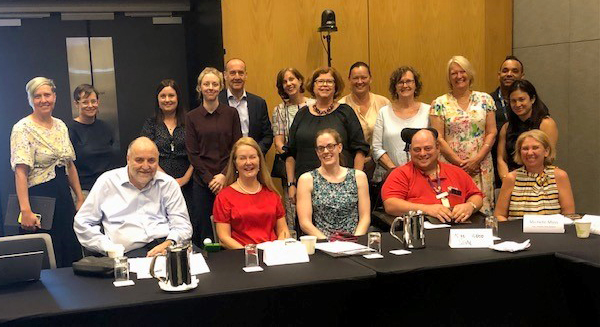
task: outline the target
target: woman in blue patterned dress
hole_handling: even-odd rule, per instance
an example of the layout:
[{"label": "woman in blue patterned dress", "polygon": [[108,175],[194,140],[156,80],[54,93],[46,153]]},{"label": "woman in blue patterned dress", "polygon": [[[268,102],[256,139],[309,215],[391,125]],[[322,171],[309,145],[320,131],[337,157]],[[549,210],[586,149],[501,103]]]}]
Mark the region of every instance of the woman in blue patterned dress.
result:
[{"label": "woman in blue patterned dress", "polygon": [[340,166],[340,155],[343,146],[341,138],[337,131],[330,129],[323,129],[316,134],[315,149],[321,164],[317,169],[302,174],[298,180],[297,203],[297,210],[300,227],[304,233],[316,236],[320,239],[325,239],[335,232],[344,232],[359,235],[365,234],[370,224],[370,202],[368,190],[368,181],[365,173],[359,170],[344,167]]}]

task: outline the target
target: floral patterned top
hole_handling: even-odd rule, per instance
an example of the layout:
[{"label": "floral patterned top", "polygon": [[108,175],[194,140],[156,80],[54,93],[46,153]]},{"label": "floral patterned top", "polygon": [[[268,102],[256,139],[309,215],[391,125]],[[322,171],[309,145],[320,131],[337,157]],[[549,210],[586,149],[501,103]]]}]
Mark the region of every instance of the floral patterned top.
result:
[{"label": "floral patterned top", "polygon": [[52,117],[53,121],[52,127],[48,129],[35,123],[30,117],[25,117],[15,124],[12,129],[10,141],[11,151],[11,166],[14,172],[17,164],[22,164],[27,165],[30,169],[28,177],[28,188],[51,180],[55,178],[55,167],[66,167],[69,162],[75,160],[75,153],[69,137],[68,129],[64,122],[57,118]]},{"label": "floral patterned top", "polygon": [[[472,91],[469,100],[469,106],[466,111],[461,108],[458,103],[456,98],[450,93],[445,94],[437,98],[433,103],[431,108],[430,115],[435,116],[440,116],[445,125],[445,133],[444,138],[450,147],[462,160],[466,160],[476,155],[483,146],[484,142],[487,112],[496,110],[495,103],[492,97],[487,93]],[[491,215],[493,210],[494,198],[494,169],[491,154],[489,152],[480,165],[480,173],[472,177],[474,181],[480,189],[485,194],[484,203],[481,211],[487,215]]]},{"label": "floral patterned top", "polygon": [[280,135],[284,135],[284,142],[287,143],[289,136],[289,130],[292,123],[296,114],[302,107],[306,106],[310,106],[314,105],[316,101],[310,98],[306,98],[306,102],[302,104],[297,105],[293,104],[289,104],[285,102],[280,103],[274,108],[272,116],[272,128],[274,136]]},{"label": "floral patterned top", "polygon": [[313,224],[328,237],[336,231],[344,231],[353,234],[358,224],[359,215],[358,208],[358,189],[354,169],[348,168],[345,179],[340,183],[332,183],[326,180],[319,172],[317,168],[310,172],[313,178],[312,206],[313,212]]}]

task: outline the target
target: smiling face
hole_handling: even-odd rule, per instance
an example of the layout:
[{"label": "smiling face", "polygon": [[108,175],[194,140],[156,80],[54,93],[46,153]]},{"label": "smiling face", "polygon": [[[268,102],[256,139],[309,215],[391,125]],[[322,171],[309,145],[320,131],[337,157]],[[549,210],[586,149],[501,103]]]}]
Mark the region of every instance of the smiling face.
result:
[{"label": "smiling face", "polygon": [[527,92],[517,89],[510,94],[510,105],[513,112],[523,121],[527,120],[532,114],[532,108],[535,101],[535,98],[532,99]]},{"label": "smiling face", "polygon": [[283,79],[283,85],[285,93],[291,98],[300,92],[301,82],[294,74],[294,73],[289,70],[285,72]]},{"label": "smiling face", "polygon": [[169,86],[165,86],[159,93],[157,97],[158,101],[159,107],[164,113],[171,113],[175,112],[178,104],[178,99],[177,94],[174,88]]},{"label": "smiling face", "polygon": [[339,165],[339,157],[343,147],[341,143],[336,142],[334,136],[329,133],[324,133],[317,137],[316,142],[316,148],[315,150],[320,161],[322,166],[331,165]]},{"label": "smiling face", "polygon": [[350,83],[351,87],[351,92],[355,94],[364,94],[365,92],[369,92],[370,88],[371,81],[371,77],[368,70],[366,66],[359,66],[352,69],[349,78]]},{"label": "smiling face", "polygon": [[333,99],[335,91],[335,79],[331,73],[327,73],[321,74],[315,79],[313,90],[316,98],[329,98]]},{"label": "smiling face", "polygon": [[224,77],[226,81],[229,88],[234,91],[240,91],[240,92],[244,90],[245,82],[247,77],[246,72],[246,68],[244,62],[238,59],[233,59],[228,62],[226,66],[226,72]]},{"label": "smiling face", "polygon": [[399,98],[414,98],[416,87],[414,74],[410,71],[406,71],[408,72],[404,73],[396,85],[396,92]]},{"label": "smiling face", "polygon": [[421,171],[426,172],[437,167],[437,163],[440,151],[436,140],[433,134],[427,130],[421,130],[413,136],[410,149],[411,160],[415,166]]},{"label": "smiling face", "polygon": [[51,115],[55,105],[56,99],[56,94],[52,90],[51,86],[47,85],[42,85],[36,89],[33,95],[33,107],[34,111],[40,114],[44,114]]},{"label": "smiling face", "polygon": [[532,137],[526,137],[521,145],[520,150],[521,159],[523,163],[527,170],[535,170],[536,168],[543,167],[545,158],[549,155],[549,149],[546,149],[543,144]]},{"label": "smiling face", "polygon": [[235,167],[238,172],[240,177],[247,178],[257,178],[259,172],[260,166],[260,157],[256,149],[249,145],[241,145],[236,149],[235,156]]},{"label": "smiling face", "polygon": [[209,73],[204,76],[199,85],[200,91],[204,99],[208,101],[212,101],[216,100],[221,88],[220,79],[215,74]]},{"label": "smiling face", "polygon": [[86,98],[85,92],[81,92],[79,96],[81,98],[75,102],[76,107],[78,108],[80,117],[84,117],[88,119],[94,119],[98,113],[99,101],[95,92],[90,93]]},{"label": "smiling face", "polygon": [[127,164],[129,179],[131,183],[139,189],[144,188],[152,179],[155,175],[158,167],[159,152],[156,146],[150,139],[144,138],[139,138],[133,143],[128,151],[127,158]]},{"label": "smiling face", "polygon": [[518,61],[509,59],[504,62],[501,67],[498,73],[498,78],[503,88],[507,89],[513,84],[515,80],[519,80],[523,78],[523,70],[521,65]]},{"label": "smiling face", "polygon": [[450,82],[453,89],[460,89],[469,88],[470,84],[470,78],[465,70],[461,66],[456,63],[451,63],[449,71]]}]

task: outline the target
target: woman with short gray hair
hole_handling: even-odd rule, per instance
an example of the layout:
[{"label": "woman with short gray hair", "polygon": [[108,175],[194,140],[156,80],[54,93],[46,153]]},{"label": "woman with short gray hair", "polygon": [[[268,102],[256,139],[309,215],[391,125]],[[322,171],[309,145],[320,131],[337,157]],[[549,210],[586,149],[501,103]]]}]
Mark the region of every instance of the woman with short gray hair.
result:
[{"label": "woman with short gray hair", "polygon": [[75,207],[70,192],[69,185],[77,197],[77,209],[82,205],[83,199],[77,171],[73,163],[75,159],[75,153],[69,138],[67,126],[60,120],[52,116],[56,101],[56,87],[53,81],[44,77],[36,77],[27,83],[26,88],[29,103],[33,110],[31,114],[17,122],[13,127],[10,140],[11,150],[11,166],[15,173],[16,191],[20,207],[20,233],[40,232],[41,220],[50,218],[36,216],[37,212],[33,212],[30,203],[30,196],[39,196],[50,197],[56,199],[52,227],[48,230],[41,230],[51,235],[56,259],[57,267],[71,266],[72,262],[78,260],[81,256],[81,249],[73,230],[73,220],[75,213]]}]

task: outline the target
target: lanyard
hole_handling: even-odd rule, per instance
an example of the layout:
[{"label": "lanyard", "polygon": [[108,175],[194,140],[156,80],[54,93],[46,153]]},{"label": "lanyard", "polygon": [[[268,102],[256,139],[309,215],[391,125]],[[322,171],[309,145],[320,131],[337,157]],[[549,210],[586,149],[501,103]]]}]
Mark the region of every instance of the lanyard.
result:
[{"label": "lanyard", "polygon": [[[448,208],[450,208],[450,203],[448,197],[448,192],[442,192],[441,180],[440,179],[438,170],[436,170],[436,184],[433,183],[429,177],[430,176],[427,176],[427,180],[430,186],[436,193],[436,199],[442,200],[441,201],[442,205]],[[439,166],[436,168],[439,169]]]}]

